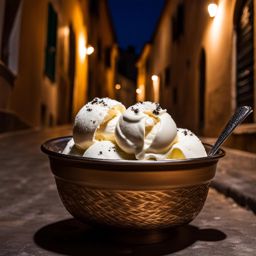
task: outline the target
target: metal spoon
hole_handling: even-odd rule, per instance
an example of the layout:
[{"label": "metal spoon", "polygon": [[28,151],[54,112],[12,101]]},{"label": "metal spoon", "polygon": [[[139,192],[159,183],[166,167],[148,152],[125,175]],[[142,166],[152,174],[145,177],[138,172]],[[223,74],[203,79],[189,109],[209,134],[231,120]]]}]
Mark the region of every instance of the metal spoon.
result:
[{"label": "metal spoon", "polygon": [[212,156],[216,154],[216,153],[220,147],[224,142],[231,134],[236,127],[251,113],[253,112],[252,108],[249,106],[241,106],[243,107],[239,107],[226,125],[224,129],[219,136],[213,147],[211,149],[208,154],[208,156]]}]

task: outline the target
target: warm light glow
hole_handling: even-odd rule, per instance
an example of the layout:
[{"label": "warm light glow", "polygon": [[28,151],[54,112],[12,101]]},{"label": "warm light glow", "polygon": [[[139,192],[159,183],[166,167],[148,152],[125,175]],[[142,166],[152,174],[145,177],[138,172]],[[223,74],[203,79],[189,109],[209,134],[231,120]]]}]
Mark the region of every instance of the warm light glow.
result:
[{"label": "warm light glow", "polygon": [[69,31],[70,33],[69,28],[70,27],[66,26],[64,27],[63,28],[63,35],[66,37],[70,36],[69,35]]},{"label": "warm light glow", "polygon": [[83,35],[84,34],[80,34],[79,41],[79,55],[82,61],[85,59],[87,52],[86,44],[85,39]]},{"label": "warm light glow", "polygon": [[211,18],[215,17],[218,11],[218,5],[215,3],[210,3],[208,6],[208,11],[209,15]]},{"label": "warm light glow", "polygon": [[91,55],[94,51],[94,46],[93,48],[90,44],[86,49],[86,53],[87,55]]},{"label": "warm light glow", "polygon": [[153,94],[154,100],[155,102],[159,102],[159,98],[160,94],[159,89],[160,91],[160,80],[159,76],[155,75],[152,75],[151,80],[152,78],[153,88]]},{"label": "warm light glow", "polygon": [[212,49],[216,49],[217,51],[217,47],[218,47],[221,40],[222,39],[224,38],[224,26],[225,22],[226,12],[224,4],[224,1],[220,1],[218,6],[218,10],[215,17],[214,18],[212,23],[211,21],[210,34],[210,42],[208,42],[212,45]]},{"label": "warm light glow", "polygon": [[151,77],[152,81],[158,81],[159,79],[160,78],[156,75],[152,75]]},{"label": "warm light glow", "polygon": [[139,88],[137,88],[136,91],[137,94],[141,94],[142,92],[143,91]]},{"label": "warm light glow", "polygon": [[145,99],[145,85],[143,84],[139,84],[136,90],[136,95],[137,93],[136,97],[137,101],[144,101]]},{"label": "warm light glow", "polygon": [[121,85],[120,84],[116,84],[115,87],[116,90],[120,90],[121,89]]}]

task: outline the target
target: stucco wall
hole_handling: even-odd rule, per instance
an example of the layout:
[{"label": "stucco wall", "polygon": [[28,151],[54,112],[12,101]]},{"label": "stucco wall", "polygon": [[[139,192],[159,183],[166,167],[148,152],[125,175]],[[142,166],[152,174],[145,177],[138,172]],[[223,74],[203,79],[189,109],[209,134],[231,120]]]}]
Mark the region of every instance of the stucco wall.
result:
[{"label": "stucco wall", "polygon": [[221,129],[225,124],[232,112],[232,108],[233,102],[232,93],[234,89],[234,81],[232,78],[232,69],[233,47],[236,47],[233,44],[234,30],[233,21],[235,1],[229,0],[221,0],[219,3],[219,9],[215,18],[209,21],[204,37],[203,42],[206,52],[206,65],[207,69],[206,76],[206,122],[205,133],[209,136],[216,136]]},{"label": "stucco wall", "polygon": [[[115,39],[116,40],[111,21],[111,17],[109,14],[107,7],[107,0],[95,0],[97,3],[98,11],[98,15],[92,16],[89,18],[90,22],[89,30],[89,36],[90,44],[92,44],[96,51],[90,56],[89,55],[90,83],[88,93],[91,99],[94,97],[114,97],[114,88],[116,77],[116,64],[118,55],[118,51]],[[108,47],[110,50],[110,63],[110,67],[107,67],[105,62],[106,56],[106,50]],[[101,55],[101,58],[98,56]],[[99,41],[101,44],[100,46]]]},{"label": "stucco wall", "polygon": [[[19,51],[19,62],[17,79],[11,97],[10,109],[17,113],[24,121],[33,126],[40,126],[40,109],[42,104],[47,105],[47,114],[51,114],[56,122],[58,118],[58,87],[62,77],[68,76],[62,72],[68,72],[59,68],[59,41],[57,47],[56,70],[56,82],[52,83],[44,75],[44,70],[45,52],[47,33],[48,1],[42,0],[34,1],[24,0],[23,5],[21,27],[21,33]],[[51,1],[56,12],[58,13],[58,31],[71,23],[73,25],[76,41],[76,57],[75,55],[76,66],[73,99],[73,115],[78,111],[81,106],[85,103],[86,99],[87,75],[87,56],[81,57],[81,47],[86,47],[87,39],[87,31],[84,23],[82,10],[79,1],[72,0],[70,1],[62,1],[61,6],[59,1]],[[58,41],[62,39],[58,32]],[[67,55],[63,58],[68,58],[68,52],[63,52]],[[66,111],[65,106],[62,111]]]},{"label": "stucco wall", "polygon": [[[169,110],[180,127],[186,127],[196,132],[200,131],[199,126],[200,92],[199,88],[200,54],[203,48],[206,54],[206,77],[205,100],[205,125],[202,133],[207,136],[217,136],[229,117],[235,109],[234,94],[235,87],[234,70],[234,41],[235,35],[233,23],[235,4],[236,0],[218,0],[219,9],[216,18],[210,18],[207,11],[207,4],[204,0],[192,1],[183,1],[185,8],[185,21],[184,32],[178,40],[174,42],[172,39],[172,32],[171,19],[175,12],[178,4],[182,1],[176,1],[169,1],[163,13],[152,41],[152,50],[149,58],[150,62],[150,71],[147,75],[149,80],[152,74],[159,75],[160,79],[164,80],[164,70],[169,64],[171,68],[171,80],[170,85],[165,87],[161,86],[160,91],[160,103]],[[177,104],[174,103],[173,96],[175,88],[177,88]],[[147,87],[153,86],[148,83]]]},{"label": "stucco wall", "polygon": [[10,109],[17,113],[25,121],[29,124],[35,126],[40,124],[40,115],[41,89],[43,70],[44,49],[46,20],[47,6],[45,1],[25,1],[23,3],[23,8],[21,26],[21,34],[19,52],[20,57],[19,58],[18,73],[17,78],[11,97]]},{"label": "stucco wall", "polygon": [[154,88],[153,81],[151,81],[151,76],[156,74],[159,78],[159,99],[161,103],[162,107],[167,108],[170,112],[174,114],[172,110],[172,104],[170,100],[171,94],[171,85],[167,87],[163,86],[164,78],[164,72],[165,68],[169,66],[172,67],[173,59],[172,49],[171,32],[171,21],[170,17],[173,11],[172,6],[178,1],[172,1],[167,7],[164,12],[160,22],[159,29],[155,34],[152,44],[150,59],[151,64],[149,70],[150,70],[150,74],[147,81],[147,87],[151,87],[146,89],[146,90],[150,91],[151,96],[151,100],[154,100]]}]

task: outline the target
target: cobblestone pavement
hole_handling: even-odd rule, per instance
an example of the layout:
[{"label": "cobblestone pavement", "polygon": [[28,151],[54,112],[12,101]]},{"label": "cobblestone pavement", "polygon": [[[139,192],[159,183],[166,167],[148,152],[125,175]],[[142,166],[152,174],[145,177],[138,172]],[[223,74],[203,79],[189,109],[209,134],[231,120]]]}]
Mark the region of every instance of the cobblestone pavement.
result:
[{"label": "cobblestone pavement", "polygon": [[[218,168],[215,178],[212,183],[212,187],[216,189],[227,196],[232,198],[239,204],[246,207],[256,213],[256,154],[254,154],[243,151],[228,148],[224,148],[226,152],[226,156],[219,161]],[[213,144],[215,140],[204,139],[207,143]]]},{"label": "cobblestone pavement", "polygon": [[50,171],[47,157],[40,152],[40,145],[43,141],[52,137],[71,134],[68,127],[57,128],[39,131],[26,131],[13,134],[0,135],[0,247],[0,255],[18,255],[22,256],[35,255],[147,255],[167,255],[172,254],[181,255],[253,255],[256,250],[256,219],[253,212],[239,206],[231,199],[227,198],[213,189],[210,190],[205,206],[197,218],[189,225],[173,230],[165,241],[161,243],[148,245],[137,245],[116,243],[108,239],[102,231],[92,229],[71,218],[62,205],[58,196],[54,181]]}]

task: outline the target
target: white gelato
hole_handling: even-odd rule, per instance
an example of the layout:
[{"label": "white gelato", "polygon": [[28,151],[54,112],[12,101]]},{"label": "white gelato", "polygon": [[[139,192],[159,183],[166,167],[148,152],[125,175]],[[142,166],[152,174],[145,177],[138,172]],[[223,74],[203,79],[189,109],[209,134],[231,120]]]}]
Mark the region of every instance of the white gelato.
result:
[{"label": "white gelato", "polygon": [[184,159],[206,157],[207,154],[203,145],[198,137],[188,129],[177,129],[175,122],[165,109],[162,109],[158,103],[147,102],[140,102],[126,109],[122,103],[108,98],[96,98],[85,105],[78,113],[75,119],[73,130],[73,138],[67,144],[62,153],[64,154],[75,155],[91,158],[120,160],[125,159],[136,160],[144,160],[153,159],[157,160],[172,159]]},{"label": "white gelato", "polygon": [[96,142],[92,145],[84,152],[83,156],[86,157],[90,158],[107,159],[114,159],[118,160],[127,159],[128,157],[125,153],[120,150],[113,142],[109,141],[100,141]]},{"label": "white gelato", "polygon": [[70,139],[69,141],[62,152],[63,154],[72,155],[82,156],[83,155],[83,151],[77,148],[75,144],[73,139]]},{"label": "white gelato", "polygon": [[94,142],[104,140],[115,141],[114,131],[117,122],[119,118],[126,108],[123,104],[115,100],[108,98],[96,98],[88,103],[83,107],[79,111],[75,119],[73,130],[73,136],[76,146],[84,150],[91,146]]},{"label": "white gelato", "polygon": [[190,130],[186,129],[179,128],[177,132],[177,135],[176,142],[172,145],[171,149],[166,155],[165,159],[181,159],[194,158],[204,157],[208,156],[203,145],[199,138],[193,133]]},{"label": "white gelato", "polygon": [[171,116],[167,112],[167,111],[161,108],[159,104],[146,101],[138,103],[128,108],[119,119],[119,121],[116,126],[115,133],[116,142],[123,151],[129,154],[134,154],[136,158],[140,160],[152,158],[159,159],[169,150],[177,134],[177,127]]}]

